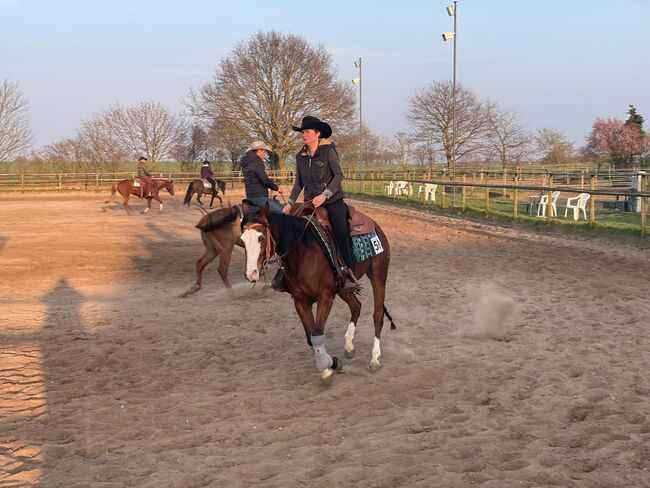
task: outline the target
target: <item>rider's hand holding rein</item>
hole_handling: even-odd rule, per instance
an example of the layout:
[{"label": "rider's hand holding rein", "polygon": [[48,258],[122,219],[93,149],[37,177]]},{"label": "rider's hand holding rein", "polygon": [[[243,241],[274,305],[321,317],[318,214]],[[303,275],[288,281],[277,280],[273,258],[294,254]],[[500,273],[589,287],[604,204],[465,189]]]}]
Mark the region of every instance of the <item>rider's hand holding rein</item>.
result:
[{"label": "rider's hand holding rein", "polygon": [[327,197],[323,194],[317,196],[312,199],[312,203],[315,209],[321,206],[325,202],[326,198]]}]

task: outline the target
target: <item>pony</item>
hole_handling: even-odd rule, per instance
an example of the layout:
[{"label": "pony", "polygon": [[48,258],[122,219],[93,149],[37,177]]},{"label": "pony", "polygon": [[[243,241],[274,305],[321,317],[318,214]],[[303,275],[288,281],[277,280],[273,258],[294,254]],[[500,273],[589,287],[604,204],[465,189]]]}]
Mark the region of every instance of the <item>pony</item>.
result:
[{"label": "pony", "polygon": [[[324,330],[336,294],[348,304],[351,315],[345,338],[345,358],[351,358],[355,355],[354,338],[357,321],[360,315],[361,303],[353,292],[343,292],[339,289],[330,264],[317,239],[311,223],[306,219],[298,216],[269,213],[268,203],[258,215],[244,224],[241,237],[245,250],[245,274],[249,282],[256,283],[271,261],[278,260],[283,268],[296,311],[302,322],[308,345],[314,351],[316,364],[322,384],[329,385],[332,381],[333,371],[340,371],[342,367],[341,360],[326,353]],[[374,301],[374,339],[369,367],[372,372],[380,369],[380,342],[384,314],[391,321],[391,329],[397,328],[384,304],[386,283],[390,258],[390,247],[387,237],[377,223],[373,221],[380,245],[375,244],[376,255],[356,264],[354,273],[357,279],[366,274],[371,283]],[[316,303],[316,314],[315,319],[312,309]]]},{"label": "pony", "polygon": [[163,208],[163,203],[159,196],[160,190],[164,188],[170,195],[174,196],[174,189],[173,180],[157,179],[153,179],[155,187],[152,189],[151,196],[147,195],[143,195],[141,187],[134,187],[134,179],[124,179],[112,185],[110,198],[104,202],[109,204],[115,197],[117,190],[123,196],[123,207],[128,215],[133,213],[128,204],[130,195],[134,195],[139,198],[147,198],[147,206],[142,213],[147,213],[151,208],[151,200],[154,199],[159,202],[159,211],[162,212]]},{"label": "pony", "polygon": [[194,194],[197,194],[197,202],[202,205],[201,196],[205,194],[210,194],[212,195],[209,207],[212,208],[215,197],[218,198],[221,206],[224,203],[218,194],[220,189],[223,195],[225,195],[226,187],[226,182],[216,179],[216,188],[213,194],[211,186],[206,188],[202,179],[195,179],[190,182],[184,199],[183,203],[189,205]]},{"label": "pony", "polygon": [[195,284],[178,297],[185,297],[200,290],[202,286],[202,273],[206,266],[218,256],[220,256],[218,271],[225,287],[232,288],[227,275],[234,246],[244,247],[240,239],[241,231],[240,220],[241,214],[238,205],[219,209],[213,212],[208,212],[202,207],[198,207],[204,214],[195,227],[201,230],[201,238],[205,247],[205,251],[202,257],[195,262],[196,278]]}]

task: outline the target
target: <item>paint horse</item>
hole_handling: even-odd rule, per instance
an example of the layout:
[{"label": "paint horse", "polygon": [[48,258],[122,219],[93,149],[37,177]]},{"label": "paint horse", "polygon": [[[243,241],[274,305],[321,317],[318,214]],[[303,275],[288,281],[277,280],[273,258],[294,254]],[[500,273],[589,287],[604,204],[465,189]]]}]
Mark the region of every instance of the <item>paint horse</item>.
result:
[{"label": "paint horse", "polygon": [[[349,326],[345,335],[345,357],[352,358],[355,352],[353,341],[357,323],[361,309],[361,303],[354,293],[340,291],[330,263],[324,252],[312,223],[307,218],[291,215],[271,214],[267,204],[257,217],[244,224],[241,239],[244,243],[246,258],[246,278],[254,283],[259,280],[262,273],[266,272],[271,261],[278,260],[284,269],[288,287],[294,301],[295,308],[303,325],[308,345],[312,348],[322,384],[331,384],[333,371],[340,371],[342,364],[340,358],[330,356],[325,349],[324,329],[336,294],[348,304],[351,313]],[[371,282],[374,300],[373,322],[375,334],[369,367],[372,372],[380,368],[380,342],[384,314],[390,319],[392,330],[396,327],[384,304],[387,274],[390,260],[390,248],[386,235],[375,222],[363,216],[374,225],[375,238],[373,245],[378,253],[361,262],[356,262],[355,273],[357,280],[366,274]],[[319,219],[326,220],[325,211],[321,209]],[[312,310],[315,302],[317,307],[315,318]],[[355,210],[350,206],[350,214],[353,219]],[[301,210],[310,213],[304,203]]]},{"label": "paint horse", "polygon": [[162,212],[163,208],[163,203],[159,196],[160,190],[164,188],[170,195],[174,196],[174,189],[173,180],[157,179],[153,179],[155,187],[151,191],[149,195],[149,189],[145,188],[146,192],[142,188],[140,183],[136,183],[134,179],[124,179],[112,185],[111,192],[111,196],[104,203],[110,203],[115,197],[117,191],[123,196],[123,206],[128,215],[133,213],[128,204],[130,195],[134,195],[140,198],[146,198],[147,202],[147,207],[142,213],[147,213],[151,208],[151,201],[153,199],[159,202],[159,211]]}]

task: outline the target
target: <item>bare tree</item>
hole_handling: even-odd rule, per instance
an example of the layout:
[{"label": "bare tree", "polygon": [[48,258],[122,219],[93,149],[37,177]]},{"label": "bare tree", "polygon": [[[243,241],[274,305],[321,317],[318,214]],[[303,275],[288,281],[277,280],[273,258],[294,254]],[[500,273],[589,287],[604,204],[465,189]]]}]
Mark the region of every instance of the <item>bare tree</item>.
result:
[{"label": "bare tree", "polygon": [[[357,124],[352,124],[347,130],[343,128],[337,132],[336,137],[334,138],[342,167],[348,171],[356,171],[359,169],[366,169],[380,159],[380,154],[382,151],[382,142],[380,137],[374,133],[365,125],[362,126],[362,133],[363,137],[359,139],[359,128]],[[363,140],[363,147],[361,152],[362,160],[365,164],[364,168],[358,168],[360,150],[359,146],[360,140]]]},{"label": "bare tree", "polygon": [[237,128],[239,132],[270,144],[275,153],[274,167],[284,168],[287,156],[299,146],[297,135],[290,128],[306,115],[314,115],[332,124],[335,129],[350,119],[354,114],[355,98],[353,87],[337,80],[332,59],[322,45],[311,47],[303,37],[271,31],[259,32],[247,41],[239,43],[227,57],[222,58],[212,81],[205,84],[196,92],[192,91],[190,108],[193,115],[209,119],[224,119]]},{"label": "bare tree", "polygon": [[81,160],[88,164],[92,171],[99,171],[104,168],[114,173],[119,171],[120,162],[127,160],[130,152],[129,148],[121,138],[112,121],[109,113],[103,113],[89,120],[83,122],[78,135],[78,139],[80,146]]},{"label": "bare tree", "polygon": [[538,150],[541,155],[541,161],[550,164],[564,164],[576,157],[576,152],[573,143],[567,140],[565,135],[560,131],[547,128],[539,129],[536,140]]},{"label": "bare tree", "polygon": [[185,128],[183,121],[177,116],[158,103],[150,102],[145,102],[133,107],[125,108],[118,105],[110,108],[106,114],[106,119],[117,139],[132,152],[132,157],[144,155],[154,162],[159,161],[171,155],[173,148],[183,140]]},{"label": "bare tree", "polygon": [[211,138],[215,141],[215,145],[226,160],[229,161],[231,170],[235,171],[240,169],[240,159],[246,151],[251,141],[240,125],[235,122],[224,117],[218,117],[214,119],[209,132]]},{"label": "bare tree", "polygon": [[533,136],[526,131],[521,124],[517,113],[509,109],[494,109],[489,120],[489,125],[487,145],[488,149],[498,157],[501,164],[505,170],[508,162],[519,161],[529,156],[531,149],[531,144],[534,140]]},{"label": "bare tree", "polygon": [[[409,107],[406,116],[410,124],[419,132],[431,138],[433,142],[441,148],[447,160],[448,168],[451,168],[453,155],[452,148],[453,144],[452,137],[453,114],[452,107],[452,83],[448,81],[433,82],[430,86],[418,91],[409,101]],[[495,106],[489,102],[480,102],[475,94],[461,85],[457,84],[456,89],[456,135],[455,140],[456,146],[455,157],[456,161],[465,159],[483,150],[487,133],[489,129],[489,121]]]},{"label": "bare tree", "polygon": [[5,79],[0,86],[0,161],[6,161],[14,158],[19,154],[29,149],[31,142],[31,131],[29,126],[28,111],[28,103],[21,92],[17,83]]},{"label": "bare tree", "polygon": [[412,147],[413,141],[413,136],[404,132],[397,132],[394,137],[391,146],[404,170],[406,170],[408,166],[408,161],[411,156]]}]

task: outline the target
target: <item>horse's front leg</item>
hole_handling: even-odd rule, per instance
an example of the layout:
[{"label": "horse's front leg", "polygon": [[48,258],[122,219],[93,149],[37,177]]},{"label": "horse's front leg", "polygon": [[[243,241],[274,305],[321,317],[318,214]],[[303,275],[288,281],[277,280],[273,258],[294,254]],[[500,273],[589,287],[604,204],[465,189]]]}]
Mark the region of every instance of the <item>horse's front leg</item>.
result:
[{"label": "horse's front leg", "polygon": [[339,295],[348,305],[351,313],[350,320],[345,336],[345,357],[349,359],[353,358],[355,354],[355,348],[353,343],[357,322],[360,315],[361,307],[361,303],[355,294],[351,293],[340,293]]},{"label": "horse's front leg", "polygon": [[318,298],[315,324],[312,330],[311,341],[314,351],[317,369],[320,371],[321,382],[326,385],[330,384],[332,380],[333,370],[341,371],[342,367],[342,363],[338,358],[329,356],[325,348],[325,341],[324,328],[334,300],[334,295],[327,294]]},{"label": "horse's front leg", "polygon": [[[152,197],[152,198],[159,202],[159,212],[162,213],[163,209],[163,203],[159,196],[157,195],[156,195]],[[149,200],[149,205],[151,205],[151,200]]]}]

